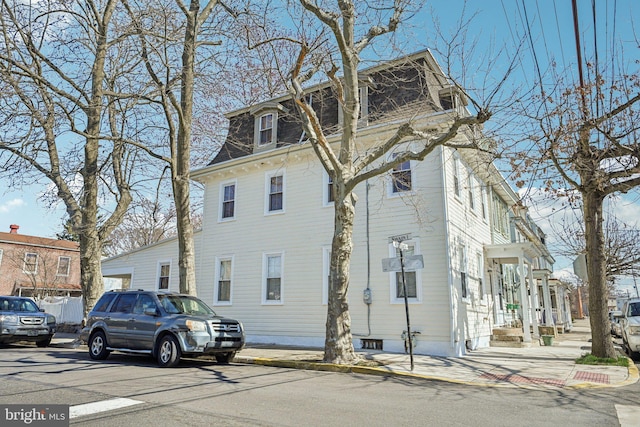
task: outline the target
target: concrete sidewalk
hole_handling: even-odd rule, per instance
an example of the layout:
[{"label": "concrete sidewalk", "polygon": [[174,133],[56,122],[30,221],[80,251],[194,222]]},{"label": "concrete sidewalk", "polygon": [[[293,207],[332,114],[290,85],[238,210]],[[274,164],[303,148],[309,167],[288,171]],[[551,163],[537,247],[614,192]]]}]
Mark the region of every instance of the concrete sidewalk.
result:
[{"label": "concrete sidewalk", "polygon": [[[473,351],[464,357],[452,358],[414,355],[414,370],[410,370],[410,355],[371,350],[357,351],[365,361],[359,366],[347,366],[322,363],[323,350],[319,348],[306,348],[248,344],[234,359],[234,363],[247,363],[289,368],[383,375],[395,375],[479,386],[534,388],[618,387],[633,384],[639,380],[638,370],[631,359],[629,367],[576,365],[574,360],[591,350],[591,336],[588,319],[575,321],[572,332],[557,335],[552,346],[534,346],[527,348],[492,347]],[[72,346],[75,336],[62,334],[53,338],[52,345]]]}]

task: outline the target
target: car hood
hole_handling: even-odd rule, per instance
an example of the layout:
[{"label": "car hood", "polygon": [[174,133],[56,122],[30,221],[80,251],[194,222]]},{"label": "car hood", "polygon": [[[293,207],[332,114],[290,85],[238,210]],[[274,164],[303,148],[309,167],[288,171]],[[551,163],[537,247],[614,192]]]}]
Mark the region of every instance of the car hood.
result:
[{"label": "car hood", "polygon": [[207,322],[207,321],[215,323],[241,323],[234,319],[222,316],[216,315],[197,315],[181,314],[172,315],[177,319],[180,318],[197,320],[201,320]]},{"label": "car hood", "polygon": [[0,311],[0,315],[17,315],[21,316],[40,317],[46,317],[48,313],[40,312],[39,312],[17,311]]},{"label": "car hood", "polygon": [[640,326],[640,316],[633,316],[627,318],[628,322],[629,325],[636,326]]}]

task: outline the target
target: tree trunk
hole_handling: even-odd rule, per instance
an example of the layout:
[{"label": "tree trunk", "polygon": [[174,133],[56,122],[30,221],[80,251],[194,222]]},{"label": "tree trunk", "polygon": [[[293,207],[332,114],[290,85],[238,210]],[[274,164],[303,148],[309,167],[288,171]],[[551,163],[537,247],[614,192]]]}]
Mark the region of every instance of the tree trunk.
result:
[{"label": "tree trunk", "polygon": [[357,356],[354,350],[351,331],[351,322],[347,298],[350,273],[350,260],[353,246],[352,237],[355,214],[355,195],[351,192],[341,191],[341,185],[334,187],[335,193],[335,229],[332,244],[329,287],[328,309],[326,327],[326,336],[324,352],[324,361],[329,363],[344,364],[350,364],[357,360]]},{"label": "tree trunk", "polygon": [[198,32],[198,22],[200,7],[200,1],[192,0],[190,6],[190,12],[186,14],[187,20],[182,58],[181,95],[180,104],[179,125],[172,183],[176,208],[179,249],[179,284],[180,292],[193,295],[197,295],[195,271],[195,251],[193,239],[193,227],[191,223],[190,190],[190,150],[193,109],[194,65],[196,50],[196,39]]},{"label": "tree trunk", "polygon": [[605,250],[602,213],[603,196],[594,190],[582,192],[584,211],[586,246],[586,258],[589,287],[589,313],[592,336],[592,354],[598,357],[615,358],[616,354],[613,344],[609,322],[607,301],[608,293],[606,282]]},{"label": "tree trunk", "polygon": [[[86,317],[104,291],[104,285],[101,270],[101,245],[98,236],[97,228],[95,225],[95,215],[93,221],[94,225],[88,225],[80,235],[80,251],[81,257],[80,261],[81,273],[81,284],[84,308],[84,317]],[[87,222],[91,223],[93,219],[89,218],[83,219],[83,224],[87,226]]]}]

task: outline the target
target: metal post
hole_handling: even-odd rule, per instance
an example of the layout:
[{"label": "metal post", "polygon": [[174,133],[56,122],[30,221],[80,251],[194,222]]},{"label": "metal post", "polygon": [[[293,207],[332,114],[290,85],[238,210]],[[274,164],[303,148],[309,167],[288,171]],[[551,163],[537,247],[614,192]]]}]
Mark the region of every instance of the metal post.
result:
[{"label": "metal post", "polygon": [[401,272],[403,291],[405,306],[406,317],[407,327],[407,334],[409,342],[409,347],[410,361],[411,371],[415,370],[414,369],[413,348],[413,342],[411,333],[408,300],[406,284],[405,277],[403,248],[401,241],[398,245],[400,254],[401,266]]}]

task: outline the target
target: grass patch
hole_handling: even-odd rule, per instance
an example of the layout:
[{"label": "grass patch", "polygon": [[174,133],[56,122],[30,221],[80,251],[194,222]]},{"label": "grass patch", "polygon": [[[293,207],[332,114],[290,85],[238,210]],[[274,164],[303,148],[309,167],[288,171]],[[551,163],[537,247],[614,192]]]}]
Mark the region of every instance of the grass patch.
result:
[{"label": "grass patch", "polygon": [[597,357],[588,353],[575,360],[575,364],[594,365],[600,365],[619,366],[628,367],[629,362],[627,357],[623,356],[619,356],[616,358],[603,358]]}]

